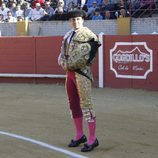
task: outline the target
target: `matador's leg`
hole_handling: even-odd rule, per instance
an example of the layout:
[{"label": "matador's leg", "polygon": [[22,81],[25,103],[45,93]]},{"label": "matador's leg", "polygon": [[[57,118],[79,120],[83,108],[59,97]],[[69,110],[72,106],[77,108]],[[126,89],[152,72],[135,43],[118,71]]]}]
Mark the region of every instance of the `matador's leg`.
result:
[{"label": "matador's leg", "polygon": [[[79,140],[83,135],[83,120],[82,111],[80,105],[80,100],[78,94],[78,93],[76,85],[75,73],[73,71],[69,71],[67,72],[66,87],[68,99],[69,104],[72,115],[72,116],[74,123],[76,131],[76,134],[73,140]],[[74,146],[74,142],[72,145],[72,143],[68,146]]]},{"label": "matador's leg", "polygon": [[83,115],[85,118],[88,124],[89,134],[88,142],[86,142],[90,145],[93,144],[96,139],[96,119],[95,114],[93,108],[91,92],[91,81],[86,77],[76,73],[76,79],[78,90],[79,95],[80,99],[80,104],[82,109]]},{"label": "matador's leg", "polygon": [[66,88],[68,99],[69,104],[71,112],[72,112],[72,117],[74,118],[78,118],[82,117],[82,110],[80,106],[80,99],[78,93],[78,89],[77,91],[75,76],[75,72],[71,71],[68,71],[67,73],[66,84]]}]

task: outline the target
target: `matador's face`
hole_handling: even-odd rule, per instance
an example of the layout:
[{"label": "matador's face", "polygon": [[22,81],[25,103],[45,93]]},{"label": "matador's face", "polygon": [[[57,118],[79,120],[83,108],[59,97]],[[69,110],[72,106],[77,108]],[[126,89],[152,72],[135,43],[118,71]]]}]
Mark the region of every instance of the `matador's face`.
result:
[{"label": "matador's face", "polygon": [[81,17],[73,17],[75,18],[70,18],[70,20],[72,27],[76,30],[82,27],[83,27],[83,25],[84,19]]}]

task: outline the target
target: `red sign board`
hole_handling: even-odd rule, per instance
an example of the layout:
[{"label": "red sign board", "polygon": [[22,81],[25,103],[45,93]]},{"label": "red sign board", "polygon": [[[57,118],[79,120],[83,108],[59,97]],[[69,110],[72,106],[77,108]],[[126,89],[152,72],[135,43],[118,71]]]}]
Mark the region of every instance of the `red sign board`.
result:
[{"label": "red sign board", "polygon": [[145,79],[149,73],[153,71],[153,53],[151,49],[147,46],[146,42],[115,42],[114,48],[110,49],[110,70],[112,70],[115,74],[116,78],[120,78]]}]

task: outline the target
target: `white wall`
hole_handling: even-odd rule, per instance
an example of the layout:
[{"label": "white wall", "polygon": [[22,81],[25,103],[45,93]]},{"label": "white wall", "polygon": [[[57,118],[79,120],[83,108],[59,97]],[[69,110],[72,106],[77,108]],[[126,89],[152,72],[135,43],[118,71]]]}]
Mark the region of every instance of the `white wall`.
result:
[{"label": "white wall", "polygon": [[[30,23],[29,26],[29,35],[33,36],[37,35],[42,36],[47,35],[45,36],[50,36],[55,35],[53,36],[64,35],[69,29],[70,31],[71,27],[68,21],[49,21],[45,22],[38,22]],[[100,32],[104,32],[105,34],[112,35],[116,35],[117,33],[117,21],[115,20],[97,21],[88,20],[86,21],[85,21],[84,25],[90,28],[94,33],[99,34]]]},{"label": "white wall", "polygon": [[15,36],[16,34],[16,24],[14,23],[0,23],[0,28],[1,36]]},{"label": "white wall", "polygon": [[137,32],[135,33],[142,34],[152,34],[153,32],[157,32],[158,34],[158,17],[155,17],[151,18],[146,18],[136,19],[132,19],[131,32],[132,33]]},{"label": "white wall", "polygon": [[[70,29],[70,25],[68,21],[44,21],[38,22],[40,21],[36,22],[29,22],[29,35],[32,36],[56,36],[63,35]],[[154,32],[158,32],[158,17],[155,17],[151,18],[140,18],[138,19],[132,18],[131,23],[131,33],[137,32],[139,34],[150,34]],[[85,26],[88,26],[94,33],[98,34],[101,32],[102,32],[107,35],[117,35],[117,20],[104,20],[98,21],[88,20],[86,21],[85,22]],[[0,29],[3,37],[4,36],[16,36],[16,24],[14,23],[0,23]]]}]

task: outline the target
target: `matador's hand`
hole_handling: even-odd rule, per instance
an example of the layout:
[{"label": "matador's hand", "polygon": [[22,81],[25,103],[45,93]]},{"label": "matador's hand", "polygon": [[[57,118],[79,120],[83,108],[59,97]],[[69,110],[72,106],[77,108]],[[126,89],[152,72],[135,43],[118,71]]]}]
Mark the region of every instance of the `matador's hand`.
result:
[{"label": "matador's hand", "polygon": [[64,68],[62,69],[66,71],[67,70],[67,66],[66,62],[61,62],[61,67]]}]

